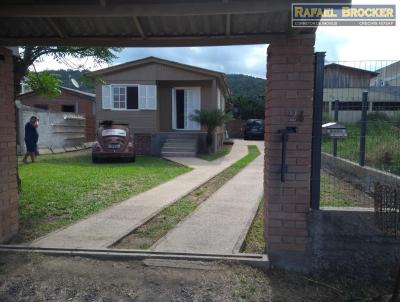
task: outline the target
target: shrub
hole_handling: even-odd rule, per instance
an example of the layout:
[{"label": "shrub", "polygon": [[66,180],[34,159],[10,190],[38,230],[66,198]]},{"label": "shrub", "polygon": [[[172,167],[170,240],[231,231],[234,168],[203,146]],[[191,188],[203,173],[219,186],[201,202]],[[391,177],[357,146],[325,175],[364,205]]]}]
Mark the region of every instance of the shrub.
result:
[{"label": "shrub", "polygon": [[367,153],[367,159],[368,165],[381,169],[388,171],[390,171],[391,168],[394,164],[394,159],[396,151],[396,147],[392,145],[386,144],[385,144],[372,151],[371,153]]},{"label": "shrub", "polygon": [[389,118],[385,113],[377,111],[373,111],[375,112],[368,113],[367,116],[367,120],[370,121],[389,121]]}]

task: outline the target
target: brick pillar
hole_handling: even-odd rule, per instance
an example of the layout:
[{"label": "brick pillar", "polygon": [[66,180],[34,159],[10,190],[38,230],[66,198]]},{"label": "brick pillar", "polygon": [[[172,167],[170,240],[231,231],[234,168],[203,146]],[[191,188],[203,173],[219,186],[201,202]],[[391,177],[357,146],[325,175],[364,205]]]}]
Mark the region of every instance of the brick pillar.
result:
[{"label": "brick pillar", "polygon": [[[267,244],[267,252],[273,262],[289,267],[291,256],[303,255],[306,250],[309,239],[306,220],[310,205],[311,144],[312,138],[313,82],[314,43],[315,39],[315,34],[301,34],[291,36],[281,35],[272,41],[268,48],[267,67],[267,89],[265,115],[265,196],[266,200],[265,221],[265,236]],[[287,157],[288,171],[285,182],[280,182],[281,172],[281,138],[278,130],[288,126],[297,126],[297,133],[289,134],[287,146]],[[289,111],[303,112],[303,116],[294,121],[289,120]]]},{"label": "brick pillar", "polygon": [[8,49],[0,47],[0,242],[4,242],[11,238],[18,231],[18,198],[16,173],[17,169],[16,146],[16,130],[15,115],[14,98],[13,75],[13,61],[12,52]]}]

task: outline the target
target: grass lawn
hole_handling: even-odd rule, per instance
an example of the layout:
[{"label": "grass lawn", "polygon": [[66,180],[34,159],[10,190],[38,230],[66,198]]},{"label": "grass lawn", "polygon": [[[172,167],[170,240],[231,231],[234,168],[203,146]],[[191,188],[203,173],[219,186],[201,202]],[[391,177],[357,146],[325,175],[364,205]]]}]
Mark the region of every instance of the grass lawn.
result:
[{"label": "grass lawn", "polygon": [[223,145],[223,147],[219,150],[216,152],[211,154],[199,155],[199,158],[209,161],[212,161],[227,155],[228,154],[229,154],[232,148],[232,146],[230,145]]},{"label": "grass lawn", "polygon": [[[379,119],[377,120],[369,120],[367,124],[366,151],[366,165],[400,175],[400,121],[398,124],[395,119],[391,119],[385,120]],[[344,139],[339,139],[337,144],[338,156],[358,163],[359,151],[360,127],[359,123],[345,125],[347,127],[348,137]],[[327,153],[332,154],[332,142],[328,139],[324,139],[322,145],[322,151]]]},{"label": "grass lawn", "polygon": [[264,197],[262,197],[260,201],[257,213],[247,234],[244,243],[240,252],[247,253],[264,254],[265,252],[264,227]]},{"label": "grass lawn", "polygon": [[76,221],[111,205],[124,200],[131,196],[135,195],[186,172],[191,169],[156,157],[139,156],[135,163],[120,163],[92,164],[89,151],[51,155],[39,155],[39,162],[34,164],[19,164],[19,172],[22,182],[22,190],[19,200],[19,213],[21,221],[20,230],[16,242],[31,240],[63,226]]},{"label": "grass lawn", "polygon": [[257,157],[260,153],[258,149],[255,145],[250,145],[248,148],[248,154],[223,171],[203,185],[194,191],[165,209],[163,211],[116,244],[114,248],[122,249],[126,248],[133,249],[148,249],[158,240],[164,236],[167,232],[173,228],[183,219],[191,213],[204,201],[240,171]]}]

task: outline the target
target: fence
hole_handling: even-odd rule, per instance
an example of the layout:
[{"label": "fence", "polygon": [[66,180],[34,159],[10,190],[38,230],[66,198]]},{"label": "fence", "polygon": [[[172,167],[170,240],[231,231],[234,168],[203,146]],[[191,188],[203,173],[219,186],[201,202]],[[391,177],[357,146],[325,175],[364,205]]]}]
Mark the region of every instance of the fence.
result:
[{"label": "fence", "polygon": [[397,237],[400,237],[400,186],[391,186],[384,184],[376,183],[374,193],[375,223],[385,234],[390,235]]},{"label": "fence", "polygon": [[346,127],[347,137],[339,139],[324,137],[322,141],[321,181],[320,190],[320,206],[345,206],[374,207],[374,194],[377,183],[393,186],[400,185],[400,111],[400,61],[348,61],[346,62],[326,62],[324,69],[323,114],[323,123],[336,122]]},{"label": "fence", "polygon": [[24,126],[26,122],[28,122],[31,116],[36,116],[40,119],[39,126],[39,137],[38,148],[40,153],[62,152],[83,147],[86,141],[85,134],[86,125],[85,124],[85,117],[83,116],[71,113],[55,112],[43,110],[19,104],[17,108],[17,117],[18,123],[17,127],[18,153],[22,154],[26,151],[24,141]]}]

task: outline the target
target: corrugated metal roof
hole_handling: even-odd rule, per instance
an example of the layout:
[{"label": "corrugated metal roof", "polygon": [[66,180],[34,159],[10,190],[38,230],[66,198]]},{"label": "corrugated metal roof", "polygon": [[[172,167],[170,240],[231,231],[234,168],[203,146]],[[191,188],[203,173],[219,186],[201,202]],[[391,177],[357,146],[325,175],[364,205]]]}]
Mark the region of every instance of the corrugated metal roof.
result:
[{"label": "corrugated metal roof", "polygon": [[[0,2],[0,45],[51,45],[126,46],[168,46],[213,45],[266,43],[276,34],[291,32],[295,34],[298,30],[290,27],[290,17],[291,1],[285,0],[154,0],[143,1],[139,0],[83,0],[79,1],[19,0],[15,1],[8,0]],[[302,32],[315,32],[314,28],[302,29]]]}]

